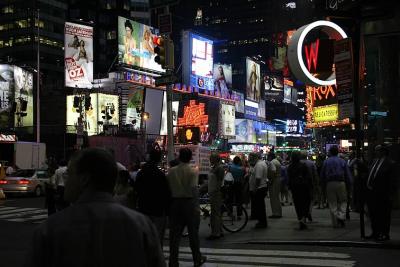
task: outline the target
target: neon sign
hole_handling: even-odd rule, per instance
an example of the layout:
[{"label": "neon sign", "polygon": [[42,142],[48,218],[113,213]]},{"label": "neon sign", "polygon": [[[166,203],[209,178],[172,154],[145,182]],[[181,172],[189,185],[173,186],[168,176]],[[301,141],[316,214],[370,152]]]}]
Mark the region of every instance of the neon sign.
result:
[{"label": "neon sign", "polygon": [[[316,68],[319,49],[319,40],[317,40],[315,44],[313,44],[308,47],[304,45],[307,35],[313,30],[317,28],[321,28],[321,31],[327,34],[329,39],[340,40],[348,37],[347,36],[343,29],[335,23],[328,21],[317,21],[299,28],[294,34],[289,44],[288,55],[288,61],[292,71],[296,78],[309,85],[322,86],[336,85],[336,77],[334,71],[325,81],[316,77],[310,71],[312,64],[314,68]],[[307,66],[305,64],[303,57],[303,46],[305,51]]]},{"label": "neon sign", "polygon": [[205,103],[201,103],[197,104],[195,100],[190,100],[189,105],[184,107],[184,114],[182,118],[178,118],[178,126],[190,126],[199,127],[201,133],[207,132],[208,128],[208,115],[205,114]]}]

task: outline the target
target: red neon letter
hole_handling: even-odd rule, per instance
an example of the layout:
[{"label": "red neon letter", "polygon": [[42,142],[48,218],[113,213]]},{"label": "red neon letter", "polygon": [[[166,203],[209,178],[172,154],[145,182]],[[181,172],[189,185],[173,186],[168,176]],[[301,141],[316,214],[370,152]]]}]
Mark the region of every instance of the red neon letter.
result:
[{"label": "red neon letter", "polygon": [[315,45],[313,48],[313,43],[312,45],[311,43],[309,48],[306,46],[304,47],[306,56],[307,66],[309,71],[311,71],[312,64],[313,62],[314,69],[316,72],[317,66],[318,55],[319,49],[319,39],[317,39],[315,43]]}]

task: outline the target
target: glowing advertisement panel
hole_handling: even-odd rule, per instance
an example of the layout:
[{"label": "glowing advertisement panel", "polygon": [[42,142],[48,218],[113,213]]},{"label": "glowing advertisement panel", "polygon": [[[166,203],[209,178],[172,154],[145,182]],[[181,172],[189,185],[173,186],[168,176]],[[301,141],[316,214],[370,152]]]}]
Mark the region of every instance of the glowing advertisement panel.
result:
[{"label": "glowing advertisement panel", "polygon": [[191,34],[191,40],[192,46],[191,61],[190,86],[196,87],[201,89],[210,90],[214,90],[213,68],[213,41],[192,33]]},{"label": "glowing advertisement panel", "polygon": [[219,128],[219,134],[226,138],[234,137],[235,135],[235,107],[236,106],[228,104],[222,103],[220,105],[220,113]]},{"label": "glowing advertisement panel", "polygon": [[254,61],[248,58],[246,58],[246,98],[257,102],[261,99],[261,80],[260,65]]},{"label": "glowing advertisement panel", "polygon": [[[98,134],[97,101],[97,94],[90,94],[91,101],[91,105],[89,109],[85,111],[84,125],[84,129],[88,134],[89,136]],[[73,106],[74,102],[74,95],[70,95],[66,97],[67,104],[66,102],[66,124],[69,126],[78,126],[79,110]],[[82,102],[84,103],[84,98]],[[84,104],[83,106],[84,109]]]},{"label": "glowing advertisement panel", "polygon": [[128,101],[126,111],[126,124],[133,124],[133,128],[136,130],[140,129],[141,119],[140,111],[141,111],[143,104],[143,98],[144,90],[142,89],[138,89],[130,92],[128,96]]},{"label": "glowing advertisement panel", "polygon": [[[119,125],[119,96],[115,95],[102,94],[98,94],[98,121],[99,126],[104,125]],[[100,131],[102,131],[101,126],[99,130]]]},{"label": "glowing advertisement panel", "polygon": [[13,79],[14,79],[13,72],[13,67],[9,65],[4,64],[0,64],[0,126],[5,127],[9,126],[8,125],[9,115],[9,109],[11,108]]},{"label": "glowing advertisement panel", "polygon": [[255,129],[253,125],[253,121],[245,119],[236,119],[235,121],[236,139],[233,141],[235,142],[252,143],[256,143],[256,134]]},{"label": "glowing advertisement panel", "polygon": [[234,91],[232,91],[232,97],[235,101],[235,106],[236,112],[243,113],[244,113],[244,103],[245,99],[244,98],[244,94],[240,92]]},{"label": "glowing advertisement panel", "polygon": [[323,122],[336,121],[338,118],[338,105],[336,104],[332,105],[331,105],[316,107],[313,108],[314,122]]},{"label": "glowing advertisement panel", "polygon": [[65,24],[65,44],[64,48],[65,56],[64,60],[65,64],[65,86],[69,87],[88,88],[92,88],[93,76],[93,27],[67,22]]},{"label": "glowing advertisement panel", "polygon": [[153,37],[154,35],[158,36],[158,30],[154,28],[123,17],[118,16],[118,61],[119,63],[151,70],[159,72],[165,72],[158,63],[153,60],[157,56],[154,52]]},{"label": "glowing advertisement panel", "polygon": [[[167,107],[166,94],[164,91],[163,100],[163,106],[162,111],[161,122],[160,135],[167,135]],[[175,126],[173,129],[174,134],[176,133],[177,127],[176,129],[177,123],[178,114],[179,108],[179,101],[173,101],[172,104],[172,110],[173,126]]]},{"label": "glowing advertisement panel", "polygon": [[223,64],[214,64],[213,72],[214,86],[215,92],[217,96],[222,96],[220,97],[226,98],[230,96],[229,91],[232,87],[232,67],[231,65]]},{"label": "glowing advertisement panel", "polygon": [[[33,100],[33,74],[24,70],[20,67],[14,66],[14,92],[15,102],[17,103],[14,124],[15,127],[33,126],[34,105]],[[26,106],[22,103],[26,102]]]}]

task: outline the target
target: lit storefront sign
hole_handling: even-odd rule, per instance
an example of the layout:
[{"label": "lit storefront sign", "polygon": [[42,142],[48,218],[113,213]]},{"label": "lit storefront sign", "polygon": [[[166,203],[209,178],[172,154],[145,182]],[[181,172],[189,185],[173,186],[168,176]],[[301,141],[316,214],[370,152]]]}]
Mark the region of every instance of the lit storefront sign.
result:
[{"label": "lit storefront sign", "polygon": [[4,143],[11,142],[16,142],[17,140],[16,135],[10,135],[4,134],[0,134],[0,142],[6,142]]},{"label": "lit storefront sign", "polygon": [[328,106],[315,107],[313,108],[314,122],[323,122],[336,121],[338,117],[338,105],[336,104],[334,105],[326,105]]},{"label": "lit storefront sign", "polygon": [[206,115],[205,108],[205,103],[201,103],[197,104],[195,100],[190,100],[189,105],[184,107],[184,114],[182,118],[178,118],[178,126],[190,126],[199,127],[201,133],[207,132],[208,128],[208,115]]},{"label": "lit storefront sign", "polygon": [[[317,21],[299,28],[293,35],[289,44],[288,57],[288,61],[292,71],[296,77],[298,79],[309,85],[320,86],[328,86],[336,84],[336,79],[335,72],[331,70],[331,74],[325,79],[319,78],[312,72],[312,68],[316,69],[320,52],[320,40],[318,39],[313,43],[307,46],[305,42],[307,35],[312,31],[319,28],[321,32],[326,34],[331,40],[340,40],[348,37],[342,28],[333,22],[320,20],[322,21]],[[306,57],[306,63],[303,57],[303,51]],[[325,54],[325,51],[321,52]]]}]

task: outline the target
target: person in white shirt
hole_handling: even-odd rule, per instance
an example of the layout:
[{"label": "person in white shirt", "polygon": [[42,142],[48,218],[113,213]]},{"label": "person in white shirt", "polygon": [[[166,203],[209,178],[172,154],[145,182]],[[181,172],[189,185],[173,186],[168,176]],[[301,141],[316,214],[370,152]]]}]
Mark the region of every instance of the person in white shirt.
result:
[{"label": "person in white shirt", "polygon": [[8,166],[6,170],[6,175],[10,175],[11,174],[15,171],[13,167],[12,166]]},{"label": "person in white shirt", "polygon": [[67,161],[65,160],[61,160],[59,164],[59,167],[51,178],[51,183],[53,184],[56,191],[56,208],[57,210],[61,210],[65,208],[69,205],[64,199],[65,184],[67,183],[67,179],[68,175],[67,170]]},{"label": "person in white shirt", "polygon": [[267,196],[268,184],[268,167],[266,163],[261,159],[261,155],[257,153],[250,153],[249,158],[249,164],[254,167],[251,170],[249,183],[250,191],[252,195],[252,201],[253,211],[256,213],[251,215],[259,222],[256,223],[255,228],[267,228],[267,221],[265,201],[265,197]]}]

